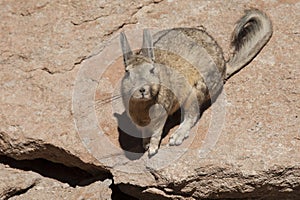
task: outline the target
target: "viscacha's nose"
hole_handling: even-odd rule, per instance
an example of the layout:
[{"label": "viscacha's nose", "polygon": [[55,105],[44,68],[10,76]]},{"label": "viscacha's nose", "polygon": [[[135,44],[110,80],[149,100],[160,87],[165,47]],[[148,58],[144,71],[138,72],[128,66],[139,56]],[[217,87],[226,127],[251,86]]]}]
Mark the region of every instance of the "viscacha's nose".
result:
[{"label": "viscacha's nose", "polygon": [[147,90],[143,87],[139,89],[139,92],[142,94],[144,94],[146,91]]}]

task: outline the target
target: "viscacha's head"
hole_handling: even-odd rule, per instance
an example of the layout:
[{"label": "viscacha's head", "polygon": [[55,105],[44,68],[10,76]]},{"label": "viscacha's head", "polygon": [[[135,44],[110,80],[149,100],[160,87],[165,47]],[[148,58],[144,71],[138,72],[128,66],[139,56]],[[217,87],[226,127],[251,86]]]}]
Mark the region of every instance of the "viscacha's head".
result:
[{"label": "viscacha's head", "polygon": [[154,63],[154,54],[152,38],[148,30],[144,30],[143,37],[143,44],[142,48],[140,52],[136,54],[133,53],[130,47],[125,34],[121,32],[120,39],[123,54],[123,58],[125,69],[125,74],[122,81],[122,95],[128,97],[125,99],[132,99],[138,101],[143,101],[152,100],[157,95],[159,88],[159,75],[158,70]]}]

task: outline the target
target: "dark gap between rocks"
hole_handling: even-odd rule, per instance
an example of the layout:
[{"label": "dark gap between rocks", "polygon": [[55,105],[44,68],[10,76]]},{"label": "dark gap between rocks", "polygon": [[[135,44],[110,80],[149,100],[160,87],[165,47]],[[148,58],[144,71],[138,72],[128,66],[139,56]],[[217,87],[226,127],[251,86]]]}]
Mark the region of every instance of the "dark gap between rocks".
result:
[{"label": "dark gap between rocks", "polygon": [[[0,163],[8,165],[12,168],[14,168],[26,171],[32,171],[40,174],[45,177],[52,178],[64,183],[68,183],[71,187],[81,186],[85,186],[99,180],[103,181],[103,177],[98,177],[91,174],[77,167],[69,167],[59,163],[55,163],[48,160],[39,158],[31,160],[16,160],[12,158],[5,156],[0,156]],[[107,178],[111,178],[111,175],[108,176]]]},{"label": "dark gap between rocks", "polygon": [[28,187],[23,189],[10,191],[3,200],[8,200],[13,197],[16,196],[18,196],[24,194],[35,186],[35,184],[33,184]]},{"label": "dark gap between rocks", "polygon": [[[45,177],[54,179],[60,181],[60,182],[69,184],[71,187],[82,186],[86,186],[94,182],[99,181],[103,181],[103,176],[99,177],[93,175],[77,167],[69,167],[59,163],[52,162],[48,160],[39,158],[40,159],[26,160],[18,160],[11,158],[7,156],[0,155],[0,163],[7,165],[12,168],[27,171],[32,171],[37,173]],[[111,196],[112,200],[136,200],[138,199],[124,193],[120,190],[118,186],[113,183],[109,186],[112,191],[112,195]],[[35,185],[30,186],[30,187],[23,190],[13,192],[13,194],[9,197],[19,195],[25,193],[29,190],[35,186]],[[110,173],[107,178],[112,179],[112,175]]]},{"label": "dark gap between rocks", "polygon": [[138,199],[127,194],[121,191],[118,185],[115,185],[113,182],[110,187],[110,188],[112,191],[111,199],[114,200],[138,200]]}]

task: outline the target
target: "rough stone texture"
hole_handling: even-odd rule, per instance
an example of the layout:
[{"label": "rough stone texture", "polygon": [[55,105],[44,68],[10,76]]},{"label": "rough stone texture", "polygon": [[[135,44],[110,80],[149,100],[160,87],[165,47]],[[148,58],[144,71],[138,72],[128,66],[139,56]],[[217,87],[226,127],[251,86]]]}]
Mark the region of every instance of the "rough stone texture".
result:
[{"label": "rough stone texture", "polygon": [[72,199],[96,199],[111,200],[111,191],[109,187],[111,181],[109,180],[103,182],[99,181],[93,183],[88,186],[80,187],[73,188],[66,184],[63,184],[59,182],[51,180],[44,180],[33,188],[25,193],[14,197],[9,199],[15,200],[19,200],[28,199],[37,200],[42,199],[40,200],[59,199],[67,199],[65,200]]},{"label": "rough stone texture", "polygon": [[34,187],[39,182],[42,177],[39,175],[35,173],[31,172],[24,172],[21,170],[12,169],[7,166],[0,164],[0,175],[1,179],[0,186],[0,199],[7,199],[19,193],[25,192],[30,189]]},{"label": "rough stone texture", "polygon": [[[257,198],[268,199],[298,199],[300,195],[300,100],[299,39],[300,4],[297,0],[253,1],[200,1],[196,0],[180,1],[173,0],[151,1],[89,1],[88,3],[80,1],[17,1],[5,0],[0,2],[0,55],[0,154],[19,160],[43,159],[70,167],[77,167],[95,176],[102,176],[97,180],[103,180],[113,174],[114,183],[125,193],[141,199]],[[117,160],[118,156],[104,162],[88,151],[80,139],[74,121],[74,111],[72,103],[72,97],[76,79],[81,69],[104,49],[108,40],[118,35],[119,31],[151,27],[161,29],[172,27],[195,27],[201,25],[213,36],[224,50],[225,57],[229,57],[229,42],[233,25],[243,13],[243,9],[255,7],[267,12],[273,22],[274,33],[269,43],[251,63],[227,82],[224,90],[226,95],[225,120],[216,144],[205,157],[199,157],[199,151],[211,121],[212,107],[205,111],[199,123],[198,135],[192,137],[180,147],[171,149],[174,151],[181,150],[185,147],[189,150],[162,169],[156,170],[148,166],[140,165],[139,160],[147,160],[146,156],[133,160]],[[1,166],[1,198],[6,198],[10,191],[28,191],[15,199],[51,199],[53,193],[73,200],[77,194],[90,199],[90,194],[101,194],[102,183],[98,181],[90,185],[75,188],[71,188],[56,181],[53,187],[47,188],[53,183],[36,174],[8,168]],[[116,121],[111,110],[96,106],[99,124],[116,147],[122,147]],[[116,85],[123,72],[120,61],[113,66],[119,71],[105,71],[107,79],[95,79],[99,89],[109,81]],[[112,88],[107,87],[95,94],[96,99],[104,99],[101,94]],[[141,41],[131,36],[130,40]],[[119,148],[117,155],[124,152]],[[16,179],[13,185],[7,184]]]},{"label": "rough stone texture", "polygon": [[26,171],[9,168],[9,166],[4,165],[0,164],[0,173],[1,177],[0,188],[0,199],[22,200],[25,199],[39,199],[43,200],[56,199],[101,199],[106,200],[111,199],[111,190],[107,187],[111,184],[111,180],[107,180],[103,182],[99,181],[84,187],[78,187],[74,188],[70,187],[67,183],[62,183],[53,179],[45,178],[38,174],[30,171]]}]

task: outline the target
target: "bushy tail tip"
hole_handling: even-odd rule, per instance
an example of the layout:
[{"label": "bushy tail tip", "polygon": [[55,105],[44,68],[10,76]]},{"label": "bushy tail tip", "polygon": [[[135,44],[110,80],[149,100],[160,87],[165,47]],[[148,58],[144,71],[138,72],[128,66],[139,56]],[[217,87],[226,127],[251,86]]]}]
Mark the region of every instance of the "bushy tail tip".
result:
[{"label": "bushy tail tip", "polygon": [[245,66],[256,56],[269,40],[272,35],[272,24],[270,20],[267,15],[257,9],[245,10],[245,15],[238,21],[232,34],[231,45],[233,52],[232,56],[227,63],[226,75],[226,79],[230,78],[234,74],[240,70]]}]

